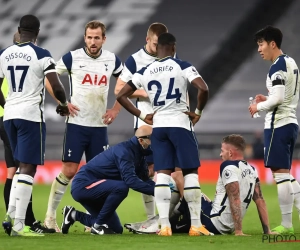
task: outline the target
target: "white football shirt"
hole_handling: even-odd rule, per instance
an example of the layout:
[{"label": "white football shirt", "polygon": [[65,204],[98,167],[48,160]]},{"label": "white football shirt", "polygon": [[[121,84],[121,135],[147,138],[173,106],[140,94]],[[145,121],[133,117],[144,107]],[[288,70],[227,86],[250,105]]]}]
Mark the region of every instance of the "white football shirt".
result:
[{"label": "white football shirt", "polygon": [[55,70],[46,70],[50,65],[55,63],[49,51],[37,46],[30,42],[15,44],[5,49],[0,52],[0,78],[5,78],[6,76],[9,88],[9,92],[6,101],[4,112],[4,120],[17,119],[22,119],[37,122],[44,122],[44,97],[45,95],[44,80],[45,75],[50,72],[55,72]]},{"label": "white football shirt", "polygon": [[106,113],[107,105],[107,99],[109,88],[109,84],[111,76],[120,73],[123,67],[119,58],[113,53],[106,50],[102,50],[100,56],[94,58],[87,54],[85,47],[77,50],[68,52],[57,63],[56,67],[58,75],[68,71],[69,77],[70,89],[71,103],[79,107],[78,116],[66,118],[68,123],[91,127],[103,127],[107,126],[103,121],[102,116]]},{"label": "white football shirt", "polygon": [[[120,76],[120,79],[126,83],[131,80],[134,74],[135,73],[144,67],[145,67],[154,61],[155,61],[156,57],[156,56],[151,54],[147,52],[147,50],[143,47],[135,53],[130,56],[125,62],[124,64],[124,68]],[[136,107],[143,111],[145,114],[153,113],[153,109],[150,102],[149,98],[140,98],[142,97],[136,99]],[[138,128],[143,125],[146,125],[146,123],[136,117],[134,117],[134,128]]]},{"label": "white football shirt", "polygon": [[212,222],[218,231],[223,234],[229,234],[234,232],[234,222],[231,213],[230,205],[225,186],[230,183],[235,182],[239,182],[241,204],[242,214],[242,218],[243,218],[251,201],[254,192],[255,184],[259,181],[257,172],[255,168],[250,165],[245,161],[224,161],[220,167],[220,174],[217,182],[215,198],[212,202],[212,208],[210,216]]},{"label": "white football shirt", "polygon": [[280,55],[274,62],[271,66],[266,80],[266,86],[271,97],[273,89],[278,86],[273,86],[272,81],[280,79],[285,81],[285,94],[283,103],[267,113],[265,119],[265,128],[276,128],[292,123],[298,124],[296,114],[296,110],[298,105],[299,97],[299,70],[297,65],[294,60],[290,57],[286,55]]},{"label": "white football shirt", "polygon": [[189,118],[184,112],[188,111],[188,105],[187,94],[188,84],[196,78],[201,77],[195,68],[190,63],[171,57],[167,57],[156,61],[134,74],[132,81],[136,88],[144,88],[148,95],[154,112],[156,112],[153,118],[153,127],[180,127],[189,130],[193,130],[193,127]]}]

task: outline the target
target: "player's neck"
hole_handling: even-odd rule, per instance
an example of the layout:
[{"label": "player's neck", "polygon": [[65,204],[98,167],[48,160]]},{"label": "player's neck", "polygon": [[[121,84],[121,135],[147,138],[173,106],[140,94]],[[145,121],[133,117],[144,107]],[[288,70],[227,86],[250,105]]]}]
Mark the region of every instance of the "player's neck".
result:
[{"label": "player's neck", "polygon": [[28,35],[22,35],[21,34],[19,43],[23,43],[30,42],[35,43],[36,37],[35,37]]},{"label": "player's neck", "polygon": [[172,53],[166,52],[160,52],[162,53],[158,53],[157,57],[160,59],[162,59],[168,57],[172,57]]},{"label": "player's neck", "polygon": [[152,52],[148,43],[147,45],[146,43],[145,48],[146,52],[150,55],[155,57],[156,56],[155,53]]},{"label": "player's neck", "polygon": [[272,58],[271,59],[272,63],[273,62],[280,56],[284,54],[283,53],[282,50],[279,49],[275,51]]}]

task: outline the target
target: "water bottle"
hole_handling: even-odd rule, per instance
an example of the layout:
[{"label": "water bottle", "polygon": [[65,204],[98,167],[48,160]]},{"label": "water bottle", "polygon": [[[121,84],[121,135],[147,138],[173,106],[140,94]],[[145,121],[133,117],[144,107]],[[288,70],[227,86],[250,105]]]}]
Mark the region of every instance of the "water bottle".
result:
[{"label": "water bottle", "polygon": [[[249,104],[252,105],[250,104],[255,104],[256,103],[254,98],[253,97],[249,97]],[[259,112],[258,112],[254,114],[253,117],[253,118],[257,118],[260,117]]]}]

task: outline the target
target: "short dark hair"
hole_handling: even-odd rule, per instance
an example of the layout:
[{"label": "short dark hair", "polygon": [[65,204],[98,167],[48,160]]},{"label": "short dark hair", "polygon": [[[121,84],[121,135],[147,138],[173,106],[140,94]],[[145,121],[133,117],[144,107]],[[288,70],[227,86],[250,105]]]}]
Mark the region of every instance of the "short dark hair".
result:
[{"label": "short dark hair", "polygon": [[167,27],[162,23],[156,22],[154,23],[152,23],[149,27],[147,31],[147,35],[148,37],[151,36],[156,35],[157,37],[164,33],[167,33],[168,31]]},{"label": "short dark hair", "polygon": [[88,28],[93,29],[101,28],[102,32],[102,37],[105,37],[106,33],[106,26],[101,22],[97,20],[93,20],[89,22],[85,25],[85,34],[86,36],[86,32]]},{"label": "short dark hair", "polygon": [[276,28],[272,26],[269,25],[264,28],[256,32],[254,40],[257,42],[264,40],[268,43],[269,43],[272,41],[274,41],[279,49],[281,48],[281,46],[283,35],[280,29]]},{"label": "short dark hair", "polygon": [[161,34],[158,38],[158,44],[161,45],[172,45],[176,44],[176,40],[175,36],[170,33],[165,33]]},{"label": "short dark hair", "polygon": [[32,15],[24,15],[20,20],[19,26],[20,30],[25,31],[34,32],[39,31],[40,26],[40,22],[38,18],[36,16]]},{"label": "short dark hair", "polygon": [[241,135],[235,134],[230,134],[232,135],[225,136],[222,141],[222,143],[224,143],[229,144],[234,146],[239,150],[243,152],[244,151],[246,147],[246,143],[244,139]]}]

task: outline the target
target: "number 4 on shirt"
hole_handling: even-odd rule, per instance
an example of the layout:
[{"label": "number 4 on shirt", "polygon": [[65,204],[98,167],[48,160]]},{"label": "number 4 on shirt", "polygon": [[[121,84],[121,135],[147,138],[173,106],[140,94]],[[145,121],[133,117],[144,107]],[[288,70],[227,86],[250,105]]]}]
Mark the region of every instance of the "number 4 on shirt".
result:
[{"label": "number 4 on shirt", "polygon": [[[165,101],[158,101],[159,98],[162,90],[162,86],[161,83],[155,80],[148,82],[148,90],[152,90],[152,86],[154,85],[157,87],[157,91],[154,98],[154,106],[161,106],[165,105]],[[168,91],[166,97],[166,99],[176,99],[176,103],[180,103],[180,99],[182,94],[179,92],[179,88],[176,88],[174,94],[172,94],[174,86],[174,82],[175,78],[170,78],[169,86]]]},{"label": "number 4 on shirt", "polygon": [[21,77],[18,89],[18,92],[22,92],[23,88],[23,86],[27,72],[28,72],[29,66],[16,66],[14,71],[14,66],[9,66],[8,65],[7,70],[10,71],[11,79],[11,81],[13,92],[17,92],[16,89],[15,72],[15,70],[21,70],[23,71]]}]

